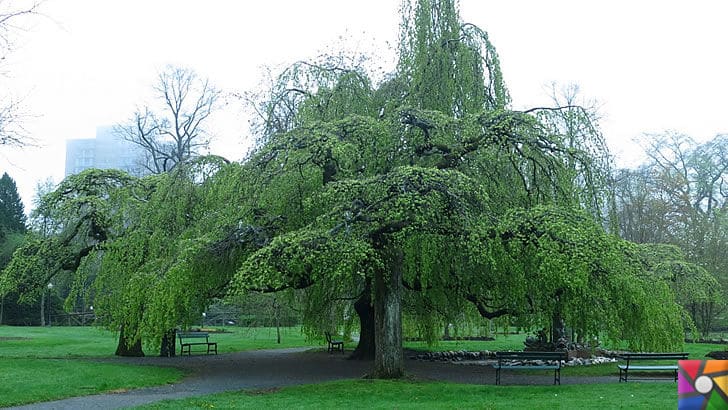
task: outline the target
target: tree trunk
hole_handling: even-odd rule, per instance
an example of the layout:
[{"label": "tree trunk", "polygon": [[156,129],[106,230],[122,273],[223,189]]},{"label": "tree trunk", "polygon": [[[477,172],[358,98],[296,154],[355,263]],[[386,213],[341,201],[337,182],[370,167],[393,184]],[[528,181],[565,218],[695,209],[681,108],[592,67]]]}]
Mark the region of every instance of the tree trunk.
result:
[{"label": "tree trunk", "polygon": [[349,358],[359,360],[373,360],[375,357],[375,329],[374,308],[371,299],[371,287],[368,282],[364,291],[354,304],[354,308],[359,318],[360,324],[360,338],[357,346]]},{"label": "tree trunk", "polygon": [[552,333],[551,343],[554,350],[557,350],[565,348],[569,345],[566,336],[566,332],[565,323],[559,311],[554,313],[551,333]]},{"label": "tree trunk", "polygon": [[389,272],[383,272],[378,270],[375,274],[374,285],[375,349],[374,378],[388,379],[401,378],[404,374],[404,363],[402,345],[403,340],[402,335],[401,306],[403,253],[399,249],[394,249],[387,255]]},{"label": "tree trunk", "polygon": [[44,291],[41,295],[40,308],[40,320],[41,326],[45,326],[46,325],[45,318],[45,293]]},{"label": "tree trunk", "polygon": [[131,346],[128,346],[125,339],[125,332],[123,324],[120,328],[118,345],[116,350],[115,355],[125,357],[144,357],[141,341],[140,339],[136,340]]},{"label": "tree trunk", "polygon": [[276,298],[274,296],[273,301],[274,317],[276,329],[277,340],[277,344],[281,344],[280,320],[279,309],[279,305]]},{"label": "tree trunk", "polygon": [[160,350],[160,357],[174,357],[176,354],[176,333],[175,329],[171,329],[164,334],[161,341]]}]

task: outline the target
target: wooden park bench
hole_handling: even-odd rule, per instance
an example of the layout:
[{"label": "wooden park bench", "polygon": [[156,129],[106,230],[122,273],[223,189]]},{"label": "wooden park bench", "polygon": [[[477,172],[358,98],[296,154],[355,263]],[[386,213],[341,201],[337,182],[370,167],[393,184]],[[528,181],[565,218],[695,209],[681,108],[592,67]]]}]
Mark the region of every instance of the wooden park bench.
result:
[{"label": "wooden park bench", "polygon": [[329,353],[332,353],[336,350],[341,351],[342,355],[344,352],[344,344],[343,340],[336,340],[332,339],[332,336],[330,332],[326,331],[325,335],[328,345],[327,349]]},{"label": "wooden park bench", "polygon": [[[177,332],[177,337],[180,343],[181,350],[179,355],[184,355],[186,351],[187,355],[191,355],[191,347],[200,345],[202,346],[206,346],[206,351],[208,355],[212,352],[217,355],[217,342],[209,342],[209,332]],[[189,341],[192,339],[200,341]],[[204,338],[204,341],[200,340]]]},{"label": "wooden park bench", "polygon": [[493,366],[496,370],[496,385],[500,384],[500,373],[502,369],[515,370],[554,370],[554,384],[560,384],[560,371],[562,367],[562,361],[568,360],[568,356],[567,352],[518,351],[517,351],[506,351],[502,352],[495,352],[497,362]]},{"label": "wooden park bench", "polygon": [[[628,382],[628,371],[639,372],[657,371],[664,372],[671,372],[673,377],[669,378],[677,382],[678,372],[677,360],[686,360],[688,357],[688,353],[681,352],[679,353],[623,353],[619,355],[620,359],[626,360],[626,364],[619,364],[619,382]],[[672,364],[656,364],[655,361],[672,361]],[[633,365],[635,361],[645,362],[649,361],[649,364]]]}]

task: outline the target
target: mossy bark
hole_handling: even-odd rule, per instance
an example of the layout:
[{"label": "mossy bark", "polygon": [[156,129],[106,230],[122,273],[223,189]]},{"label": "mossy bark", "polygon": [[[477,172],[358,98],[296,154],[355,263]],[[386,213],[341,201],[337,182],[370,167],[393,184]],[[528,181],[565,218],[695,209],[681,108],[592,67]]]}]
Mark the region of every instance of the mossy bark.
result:
[{"label": "mossy bark", "polygon": [[375,347],[375,361],[372,378],[389,379],[401,378],[404,374],[404,363],[402,345],[403,340],[402,333],[402,322],[401,309],[403,252],[397,248],[388,252],[389,268],[387,272],[377,271],[375,275],[374,286]]},{"label": "mossy bark", "polygon": [[115,355],[125,357],[143,357],[145,356],[142,349],[142,344],[140,339],[138,339],[130,345],[128,345],[126,340],[125,333],[125,329],[123,325],[120,328],[118,345],[116,350]]},{"label": "mossy bark", "polygon": [[375,357],[375,326],[374,309],[371,298],[371,288],[368,283],[365,290],[359,298],[354,304],[354,308],[359,318],[360,324],[360,337],[357,346],[350,356],[350,359],[367,360],[373,360]]},{"label": "mossy bark", "polygon": [[176,353],[176,333],[175,329],[171,329],[164,334],[161,341],[160,348],[160,357],[174,357]]}]

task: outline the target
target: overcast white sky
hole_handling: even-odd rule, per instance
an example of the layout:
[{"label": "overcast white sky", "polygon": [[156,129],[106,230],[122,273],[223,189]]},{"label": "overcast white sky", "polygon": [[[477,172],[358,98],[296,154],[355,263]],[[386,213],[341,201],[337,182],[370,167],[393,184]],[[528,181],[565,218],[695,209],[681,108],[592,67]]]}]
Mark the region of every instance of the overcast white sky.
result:
[{"label": "overcast white sky", "polygon": [[[261,81],[261,66],[283,64],[312,57],[324,49],[338,44],[340,35],[363,42],[347,41],[351,48],[386,50],[397,44],[400,0],[277,0],[255,1],[213,0],[47,0],[40,10],[48,17],[35,17],[26,32],[17,33],[16,49],[3,64],[8,74],[0,83],[25,99],[26,110],[35,116],[25,123],[28,132],[40,141],[42,148],[14,151],[0,147],[0,173],[6,171],[15,179],[28,211],[37,181],[51,177],[58,183],[63,177],[66,139],[94,137],[96,127],[121,122],[148,98],[155,76],[168,63],[192,68],[225,91],[251,91]],[[504,74],[516,110],[549,103],[545,87],[551,82],[579,84],[583,96],[601,102],[602,129],[614,154],[622,164],[633,162],[639,149],[631,141],[642,133],[678,130],[701,141],[728,131],[728,2],[721,0],[662,1],[652,0],[585,1],[581,0],[519,1],[461,0],[462,19],[487,30],[499,53]],[[239,160],[249,140],[247,121],[242,112],[220,118],[221,142],[214,146],[215,153]]]}]

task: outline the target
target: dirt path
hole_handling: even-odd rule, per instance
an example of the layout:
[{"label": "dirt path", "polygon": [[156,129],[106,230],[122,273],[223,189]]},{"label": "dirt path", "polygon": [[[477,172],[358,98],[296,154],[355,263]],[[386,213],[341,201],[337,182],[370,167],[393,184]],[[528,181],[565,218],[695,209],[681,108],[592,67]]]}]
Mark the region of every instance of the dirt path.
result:
[{"label": "dirt path", "polygon": [[[161,358],[157,357],[137,358],[112,358],[109,362],[174,367],[187,371],[191,374],[177,384],[132,390],[121,393],[93,395],[17,407],[13,409],[114,409],[137,406],[168,399],[175,399],[243,389],[261,389],[344,379],[357,379],[370,372],[372,362],[347,360],[345,355],[299,349],[265,350],[207,356],[203,355],[188,357]],[[406,360],[406,371],[415,377],[428,380],[444,380],[462,383],[483,384],[494,384],[496,374],[490,366],[469,365]],[[554,376],[526,376],[517,373],[503,372],[502,384],[551,384]],[[617,383],[617,377],[586,377],[570,378],[562,376],[562,384],[591,383]]]}]

